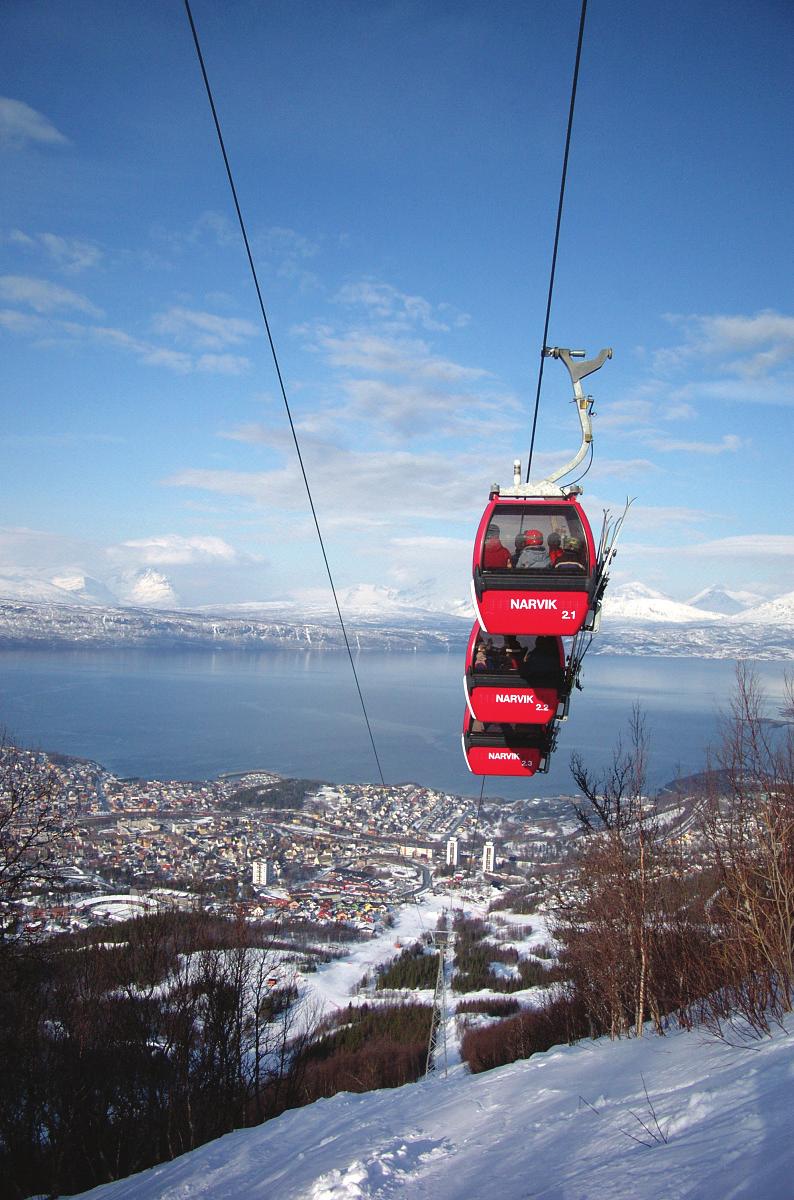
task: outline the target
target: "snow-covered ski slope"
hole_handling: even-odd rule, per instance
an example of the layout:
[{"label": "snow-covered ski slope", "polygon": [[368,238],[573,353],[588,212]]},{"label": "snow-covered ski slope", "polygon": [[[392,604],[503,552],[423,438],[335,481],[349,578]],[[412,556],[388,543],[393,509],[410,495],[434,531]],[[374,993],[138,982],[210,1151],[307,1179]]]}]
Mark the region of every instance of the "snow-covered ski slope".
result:
[{"label": "snow-covered ski slope", "polygon": [[170,1163],[91,1191],[92,1200],[379,1200],[645,1200],[789,1200],[794,1194],[794,1117],[790,1100],[794,1083],[794,1021],[768,1039],[718,1041],[703,1031],[610,1042],[604,1039],[553,1050],[479,1076],[469,1076],[459,1063],[447,1077],[368,1094],[342,1094],[289,1113],[255,1129],[234,1132]]}]

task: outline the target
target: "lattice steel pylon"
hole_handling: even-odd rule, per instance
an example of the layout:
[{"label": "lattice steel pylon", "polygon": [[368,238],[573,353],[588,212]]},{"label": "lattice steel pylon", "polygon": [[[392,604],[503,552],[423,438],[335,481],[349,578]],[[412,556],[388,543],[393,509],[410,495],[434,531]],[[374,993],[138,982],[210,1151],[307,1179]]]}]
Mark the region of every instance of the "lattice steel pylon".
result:
[{"label": "lattice steel pylon", "polygon": [[450,936],[448,929],[434,931],[430,934],[438,953],[438,962],[425,1073],[426,1078],[439,1069],[437,1061],[439,1041],[443,1049],[443,1076],[447,1077],[447,1046],[446,1033],[447,1011],[446,965]]}]

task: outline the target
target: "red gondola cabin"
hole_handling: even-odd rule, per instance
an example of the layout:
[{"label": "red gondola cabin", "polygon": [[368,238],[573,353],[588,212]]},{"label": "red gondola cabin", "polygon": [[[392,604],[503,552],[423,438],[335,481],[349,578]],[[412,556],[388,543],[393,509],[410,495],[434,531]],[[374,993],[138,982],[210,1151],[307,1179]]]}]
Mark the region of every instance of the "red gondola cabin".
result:
[{"label": "red gondola cabin", "polygon": [[596,554],[592,533],[585,514],[574,496],[532,497],[503,497],[496,494],[491,496],[479,526],[474,547],[472,591],[478,620],[485,633],[496,634],[574,635],[592,620],[591,603]]},{"label": "red gondola cabin", "polygon": [[467,650],[464,683],[468,708],[473,719],[483,722],[519,722],[529,724],[547,724],[556,716],[562,716],[569,690],[565,676],[565,654],[561,638],[552,636],[510,635],[485,635],[476,622],[470,636]]},{"label": "red gondola cabin", "polygon": [[529,776],[548,770],[548,764],[556,739],[556,723],[552,722],[547,725],[531,724],[486,724],[473,720],[468,709],[464,717],[462,740],[463,751],[469,768],[474,774],[487,775]]}]

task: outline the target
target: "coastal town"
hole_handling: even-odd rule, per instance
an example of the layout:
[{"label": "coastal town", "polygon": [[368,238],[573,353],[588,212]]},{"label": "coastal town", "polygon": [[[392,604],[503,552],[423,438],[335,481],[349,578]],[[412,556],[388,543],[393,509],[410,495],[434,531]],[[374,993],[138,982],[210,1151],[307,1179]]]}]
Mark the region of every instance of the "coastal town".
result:
[{"label": "coastal town", "polygon": [[206,908],[261,920],[286,918],[365,936],[388,925],[390,912],[423,890],[485,879],[505,887],[521,883],[558,858],[574,828],[567,805],[540,800],[505,803],[450,794],[409,782],[393,787],[290,779],[262,769],[203,781],[123,779],[94,762],[14,748],[15,762],[34,781],[57,818],[57,873],[39,887],[34,877],[22,898],[25,925],[30,934],[69,931],[165,906]]}]

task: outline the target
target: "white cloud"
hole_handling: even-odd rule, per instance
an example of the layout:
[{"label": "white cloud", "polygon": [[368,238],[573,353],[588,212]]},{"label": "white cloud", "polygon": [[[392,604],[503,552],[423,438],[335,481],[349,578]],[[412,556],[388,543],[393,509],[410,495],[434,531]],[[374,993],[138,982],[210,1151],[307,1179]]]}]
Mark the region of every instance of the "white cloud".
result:
[{"label": "white cloud", "polygon": [[152,319],[155,333],[172,336],[198,349],[222,350],[231,345],[237,345],[257,334],[260,330],[254,323],[244,318],[223,316],[216,314],[179,307],[173,307]]},{"label": "white cloud", "polygon": [[597,479],[614,477],[618,479],[633,478],[643,473],[659,471],[658,465],[647,459],[638,459],[624,460],[595,457],[594,462],[592,478]]},{"label": "white cloud", "polygon": [[[196,356],[188,352],[163,346],[138,338],[119,328],[95,324],[86,324],[21,312],[11,309],[1,309],[0,314],[0,325],[12,333],[35,338],[42,342],[50,342],[62,340],[81,341],[88,340],[111,346],[135,356],[146,366],[161,367],[179,374],[196,372],[232,376],[241,375],[251,367],[250,360],[246,356],[207,353]],[[59,302],[98,313],[88,302],[78,304],[74,301],[83,299],[65,289],[60,289],[53,285],[40,289],[18,286],[19,277],[0,277],[0,298],[4,293],[20,302],[26,297],[31,304],[35,303],[42,310]]]},{"label": "white cloud", "polygon": [[[405,529],[406,522],[474,520],[480,497],[472,495],[471,479],[483,469],[473,455],[453,458],[437,451],[414,455],[403,450],[359,452],[309,440],[302,447],[313,493],[323,524],[341,517],[352,527],[366,527],[373,519],[397,522],[397,529]],[[189,488],[240,497],[274,514],[297,510],[305,511],[307,503],[305,490],[297,465],[291,459],[275,469],[250,472],[190,468],[175,474],[163,481],[169,486]]]},{"label": "white cloud", "polygon": [[785,349],[789,356],[794,354],[794,317],[768,310],[764,310],[752,316],[732,315],[701,316],[694,318],[700,330],[703,349],[712,354],[723,350],[740,351],[755,350],[763,346],[773,347],[776,353]]},{"label": "white cloud", "polygon": [[210,535],[198,535],[190,537],[176,534],[168,534],[146,538],[129,540],[108,548],[109,557],[115,560],[132,558],[138,563],[155,566],[183,565],[201,562],[233,562],[236,558],[236,551],[221,538]]},{"label": "white cloud", "polygon": [[0,298],[8,303],[26,306],[41,314],[62,310],[74,310],[81,311],[93,316],[100,316],[102,312],[85,297],[69,289],[45,280],[26,276],[5,275],[0,277]]},{"label": "white cloud", "polygon": [[303,291],[320,289],[322,285],[318,276],[306,267],[306,263],[319,253],[319,245],[291,228],[274,226],[255,235],[254,240],[255,255],[266,259],[272,264],[277,276],[292,281]]},{"label": "white cloud", "polygon": [[[704,510],[679,506],[650,506],[635,502],[630,509],[625,528],[625,535],[633,539],[638,534],[660,531],[681,526],[688,531],[687,536],[693,536],[691,527],[714,521],[716,515]],[[592,520],[596,509],[603,506],[592,499],[586,504]],[[614,504],[604,505],[614,511],[619,507]]]},{"label": "white cloud", "polygon": [[39,316],[12,309],[0,309],[0,325],[10,332],[23,336],[34,336],[45,333],[50,329],[50,325]]},{"label": "white cloud", "polygon": [[22,101],[0,96],[0,147],[11,149],[19,149],[30,143],[53,145],[67,145],[69,141],[52,123],[48,118]]},{"label": "white cloud", "polygon": [[655,370],[662,376],[678,373],[683,369],[717,373],[717,377],[691,381],[681,392],[691,397],[703,396],[717,399],[786,404],[794,402],[794,379],[790,370],[784,370],[794,359],[794,317],[771,310],[764,310],[752,315],[734,314],[668,316],[668,321],[684,329],[684,340],[680,345],[660,350],[653,358]]},{"label": "white cloud", "polygon": [[273,226],[256,235],[255,240],[258,249],[266,253],[299,259],[309,259],[315,257],[319,251],[319,245],[303,235],[288,227]]},{"label": "white cloud", "polygon": [[747,557],[762,558],[794,558],[794,536],[790,535],[757,533],[755,534],[731,536],[681,547],[677,552],[691,557],[724,557],[740,562]]},{"label": "white cloud", "polygon": [[440,536],[424,535],[417,535],[405,537],[395,537],[391,539],[391,544],[397,547],[406,548],[412,551],[419,551],[433,553],[450,551],[454,553],[466,552],[471,556],[473,541],[473,537],[469,539]]},{"label": "white cloud", "polygon": [[47,232],[30,235],[16,228],[10,232],[7,240],[12,244],[31,250],[43,250],[64,271],[74,274],[96,265],[102,259],[102,252],[95,244],[73,238],[67,238]]},{"label": "white cloud", "polygon": [[718,442],[709,442],[687,441],[657,436],[648,439],[652,444],[654,449],[665,452],[682,452],[713,456],[725,453],[732,453],[741,449],[745,443],[737,435],[727,434]]},{"label": "white cloud", "polygon": [[432,354],[427,343],[419,339],[393,338],[369,331],[349,330],[338,334],[326,326],[319,325],[312,327],[303,327],[303,332],[309,335],[312,346],[325,352],[331,365],[361,371],[415,376],[448,382],[484,379],[489,373],[481,368],[468,367]]},{"label": "white cloud", "polygon": [[195,368],[198,372],[235,376],[242,375],[251,368],[251,360],[244,356],[225,354],[202,354],[195,360]]},{"label": "white cloud", "polygon": [[225,247],[232,244],[239,243],[240,237],[239,225],[235,224],[224,214],[209,209],[199,215],[191,227],[186,239],[191,243],[201,241],[208,237],[219,245]]},{"label": "white cloud", "polygon": [[498,401],[475,398],[465,392],[448,390],[429,384],[405,382],[397,383],[381,379],[350,379],[343,380],[342,389],[353,405],[339,411],[339,419],[349,422],[351,414],[389,427],[404,437],[411,437],[431,431],[439,435],[448,435],[453,432],[493,436],[497,429],[513,428],[518,405],[513,397],[503,396]]},{"label": "white cloud", "polygon": [[340,304],[363,307],[374,317],[386,321],[392,326],[398,328],[419,325],[430,331],[448,331],[453,327],[464,327],[470,320],[468,315],[447,304],[435,306],[422,297],[401,292],[388,284],[369,279],[350,283],[341,288],[334,299]]},{"label": "white cloud", "polygon": [[671,398],[671,389],[657,381],[634,390],[632,396],[622,399],[599,403],[595,425],[599,433],[610,429],[634,435],[638,433],[652,434],[661,422],[678,422],[692,420],[697,414],[693,406],[679,398]]}]

